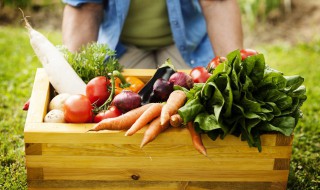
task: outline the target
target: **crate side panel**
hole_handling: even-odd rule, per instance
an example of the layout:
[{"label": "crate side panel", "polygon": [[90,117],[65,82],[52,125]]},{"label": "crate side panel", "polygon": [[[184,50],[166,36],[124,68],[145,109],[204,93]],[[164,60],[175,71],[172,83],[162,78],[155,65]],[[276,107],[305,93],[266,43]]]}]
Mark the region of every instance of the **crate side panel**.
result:
[{"label": "crate side panel", "polygon": [[50,87],[48,78],[44,69],[37,69],[37,70],[32,90],[29,107],[26,120],[26,123],[35,122],[42,122],[45,115],[47,111],[47,106],[49,102],[49,94],[50,96],[49,87]]}]

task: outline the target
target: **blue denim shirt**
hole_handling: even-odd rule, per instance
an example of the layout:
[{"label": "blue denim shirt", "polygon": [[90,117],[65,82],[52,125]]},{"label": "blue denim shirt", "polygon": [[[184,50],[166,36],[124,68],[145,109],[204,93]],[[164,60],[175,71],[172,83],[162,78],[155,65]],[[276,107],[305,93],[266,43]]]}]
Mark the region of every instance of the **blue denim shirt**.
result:
[{"label": "blue denim shirt", "polygon": [[[206,66],[214,56],[211,44],[207,33],[205,20],[198,0],[167,0],[167,7],[169,16],[169,20],[175,44],[179,50],[186,63],[192,67],[201,66]],[[106,43],[112,49],[116,50],[118,56],[121,56],[125,52],[125,48],[119,41],[120,36],[129,8],[130,0],[108,0],[104,9],[104,18],[100,27],[98,41],[100,43]],[[64,0],[62,1],[73,6],[78,6],[85,2],[98,3],[102,3],[104,0]]]}]

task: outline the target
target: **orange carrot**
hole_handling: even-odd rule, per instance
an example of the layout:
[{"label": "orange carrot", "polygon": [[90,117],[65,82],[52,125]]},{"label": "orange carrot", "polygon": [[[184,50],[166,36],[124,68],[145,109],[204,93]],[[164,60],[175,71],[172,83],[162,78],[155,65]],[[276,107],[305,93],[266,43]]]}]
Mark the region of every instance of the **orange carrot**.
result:
[{"label": "orange carrot", "polygon": [[136,108],[118,117],[105,119],[96,124],[93,128],[88,131],[110,130],[124,130],[129,129],[138,118],[153,104],[146,104],[146,105]]},{"label": "orange carrot", "polygon": [[170,119],[170,125],[173,127],[180,127],[183,123],[183,121],[180,115],[179,114],[175,114],[171,116]]},{"label": "orange carrot", "polygon": [[164,131],[169,127],[169,123],[168,123],[165,125],[160,125],[160,117],[158,117],[152,121],[149,126],[144,133],[144,136],[141,143],[140,148],[141,148],[145,145],[154,140],[160,133]]},{"label": "orange carrot", "polygon": [[170,116],[176,113],[177,113],[178,109],[183,106],[187,99],[186,94],[181,90],[176,90],[172,92],[169,97],[166,104],[163,107],[161,113],[160,121],[161,125],[163,125],[169,122],[170,118]]},{"label": "orange carrot", "polygon": [[196,132],[194,128],[193,122],[188,122],[187,125],[187,127],[190,133],[194,147],[202,154],[206,156],[207,156],[206,148],[204,146],[202,142],[201,135]]},{"label": "orange carrot", "polygon": [[149,107],[135,122],[125,134],[125,136],[130,136],[132,135],[142,128],[147,124],[153,120],[155,118],[159,116],[160,116],[161,111],[162,107],[162,103],[155,103]]}]

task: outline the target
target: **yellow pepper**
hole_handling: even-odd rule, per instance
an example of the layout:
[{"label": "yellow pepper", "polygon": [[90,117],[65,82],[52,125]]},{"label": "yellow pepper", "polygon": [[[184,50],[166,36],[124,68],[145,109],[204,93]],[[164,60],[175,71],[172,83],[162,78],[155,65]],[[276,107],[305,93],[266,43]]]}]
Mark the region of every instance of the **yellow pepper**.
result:
[{"label": "yellow pepper", "polygon": [[124,90],[131,90],[133,92],[138,93],[143,87],[145,85],[143,81],[142,82],[139,78],[132,76],[127,76],[129,77],[124,77],[125,82],[124,84],[120,78],[116,78],[115,81],[115,93],[116,95],[123,91]]}]

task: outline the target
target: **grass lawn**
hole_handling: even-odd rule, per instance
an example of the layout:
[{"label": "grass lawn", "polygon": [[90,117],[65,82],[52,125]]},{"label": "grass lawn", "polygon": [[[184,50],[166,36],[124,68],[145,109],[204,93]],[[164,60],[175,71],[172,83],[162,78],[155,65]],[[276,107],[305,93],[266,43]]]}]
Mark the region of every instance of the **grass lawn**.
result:
[{"label": "grass lawn", "polygon": [[[23,135],[24,123],[26,116],[26,112],[22,111],[22,107],[25,101],[27,101],[31,93],[36,68],[41,66],[30,45],[28,34],[24,28],[9,28],[0,26],[0,93],[0,119],[1,117],[0,129],[0,189],[26,189],[26,176],[24,156],[24,148]],[[60,34],[55,32],[51,33],[41,31],[53,42],[60,43]]]},{"label": "grass lawn", "polygon": [[[26,112],[22,111],[22,106],[31,94],[32,86],[36,68],[41,66],[30,45],[26,30],[22,28],[0,27],[0,50],[1,54],[0,59],[0,116],[1,120],[0,127],[0,189],[26,189],[26,176],[24,156],[23,129],[26,116]],[[320,183],[320,144],[319,140],[320,136],[320,124],[319,120],[320,106],[320,79],[319,75],[320,71],[320,66],[318,61],[320,57],[320,41],[315,41],[310,44],[303,44],[290,47],[284,45],[274,46],[252,47],[265,54],[268,65],[283,72],[287,75],[293,75],[298,74],[304,77],[307,90],[308,99],[304,104],[302,108],[304,116],[299,122],[295,130],[293,150],[289,180],[288,189],[319,189]],[[60,44],[61,34],[57,32],[40,31],[52,41],[56,45]]]}]

